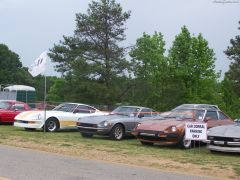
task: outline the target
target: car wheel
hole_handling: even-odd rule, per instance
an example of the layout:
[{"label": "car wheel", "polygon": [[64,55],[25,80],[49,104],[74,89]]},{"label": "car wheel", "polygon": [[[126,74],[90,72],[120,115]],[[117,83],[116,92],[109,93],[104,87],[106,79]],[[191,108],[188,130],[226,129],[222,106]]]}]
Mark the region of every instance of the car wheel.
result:
[{"label": "car wheel", "polygon": [[82,137],[87,138],[91,138],[93,135],[94,134],[86,133],[81,133]]},{"label": "car wheel", "polygon": [[141,144],[146,146],[150,146],[154,144],[150,142],[141,141]]},{"label": "car wheel", "polygon": [[185,133],[180,140],[179,142],[179,146],[184,149],[188,149],[191,148],[192,144],[192,141],[190,140],[186,140],[185,137]]},{"label": "car wheel", "polygon": [[120,124],[116,124],[112,129],[110,135],[111,139],[117,140],[121,140],[124,136],[124,127]]},{"label": "car wheel", "polygon": [[50,118],[46,120],[45,125],[46,126],[44,126],[46,131],[49,132],[54,132],[58,130],[60,126],[59,127],[59,123],[57,119],[55,118]]},{"label": "car wheel", "polygon": [[35,128],[25,128],[26,131],[35,131],[37,129]]}]

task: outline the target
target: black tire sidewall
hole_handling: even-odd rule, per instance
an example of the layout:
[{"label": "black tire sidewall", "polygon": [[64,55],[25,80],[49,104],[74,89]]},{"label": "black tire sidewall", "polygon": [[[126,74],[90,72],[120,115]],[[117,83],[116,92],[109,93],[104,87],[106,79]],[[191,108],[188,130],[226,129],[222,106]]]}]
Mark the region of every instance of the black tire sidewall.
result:
[{"label": "black tire sidewall", "polygon": [[81,132],[82,137],[86,138],[90,138],[94,135],[93,134],[89,133],[83,133]]},{"label": "black tire sidewall", "polygon": [[[125,134],[124,129],[124,128],[121,124],[118,124],[114,125],[114,126],[111,131],[110,135],[111,139],[118,140],[122,140]],[[118,139],[117,137],[116,139],[115,132],[117,128],[121,128],[122,132],[122,134],[121,138]]]},{"label": "black tire sidewall", "polygon": [[179,146],[183,149],[190,149],[192,146],[192,140],[189,146],[187,148],[184,144],[185,135],[185,131],[180,139],[179,144]]},{"label": "black tire sidewall", "polygon": [[[50,132],[56,132],[59,128],[59,123],[57,119],[53,118],[48,118],[50,119],[47,119],[44,126],[45,130],[45,131]],[[56,124],[56,128],[54,130],[50,130],[48,129],[48,125],[50,122],[54,122]]]}]

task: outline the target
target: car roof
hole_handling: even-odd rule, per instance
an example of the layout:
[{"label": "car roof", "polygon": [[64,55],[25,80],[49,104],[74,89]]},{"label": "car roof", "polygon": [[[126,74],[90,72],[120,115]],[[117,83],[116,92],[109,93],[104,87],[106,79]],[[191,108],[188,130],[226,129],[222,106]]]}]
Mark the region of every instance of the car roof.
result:
[{"label": "car roof", "polygon": [[0,102],[4,102],[15,103],[19,103],[24,104],[24,102],[13,100],[0,100]]},{"label": "car roof", "polygon": [[138,108],[144,108],[151,109],[151,108],[139,106],[132,106],[126,105],[128,106],[121,105],[123,106],[117,106],[120,107],[125,107]]},{"label": "car roof", "polygon": [[205,104],[184,104],[180,105],[173,109],[173,110],[180,109],[200,109],[215,110],[220,110],[217,105]]},{"label": "car roof", "polygon": [[64,104],[69,104],[82,105],[91,107],[97,110],[98,110],[98,109],[92,106],[87,104],[79,103],[67,102],[65,102],[60,104],[57,106]]}]

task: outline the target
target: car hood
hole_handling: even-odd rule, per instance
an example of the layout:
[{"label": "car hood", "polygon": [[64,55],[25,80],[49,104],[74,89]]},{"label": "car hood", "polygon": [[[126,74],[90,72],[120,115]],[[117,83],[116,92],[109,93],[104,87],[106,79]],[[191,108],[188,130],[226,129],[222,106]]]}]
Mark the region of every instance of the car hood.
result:
[{"label": "car hood", "polygon": [[85,117],[79,118],[79,120],[78,121],[82,123],[86,123],[97,124],[103,121],[119,121],[119,120],[128,118],[130,119],[134,119],[134,117],[132,117],[124,115],[109,114],[107,115],[97,116]]},{"label": "car hood", "polygon": [[[22,112],[15,117],[16,120],[26,120],[31,119],[31,118],[39,115],[43,118],[45,112],[43,111],[36,110],[32,111],[28,111]],[[50,110],[52,111],[46,111],[46,117],[51,116],[57,115],[60,116],[58,115],[69,113],[69,112],[58,111],[54,111]]]},{"label": "car hood", "polygon": [[141,122],[139,126],[138,125],[137,130],[146,130],[159,131],[163,131],[172,126],[181,127],[186,125],[184,124],[188,121],[184,120],[169,119],[165,120],[167,119],[163,120],[150,120]]},{"label": "car hood", "polygon": [[212,136],[227,137],[233,137],[240,138],[240,126],[239,124],[235,124],[233,125],[227,125],[219,126],[212,128],[211,127],[208,131],[208,136]]}]

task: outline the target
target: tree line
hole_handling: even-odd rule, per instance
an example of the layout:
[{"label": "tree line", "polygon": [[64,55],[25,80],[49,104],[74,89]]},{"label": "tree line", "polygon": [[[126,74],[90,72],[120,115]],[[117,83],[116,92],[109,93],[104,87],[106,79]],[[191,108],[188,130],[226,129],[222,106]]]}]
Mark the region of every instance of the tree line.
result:
[{"label": "tree line", "polygon": [[[80,13],[76,14],[76,28],[73,36],[63,36],[63,40],[56,44],[50,49],[48,54],[52,61],[56,64],[55,69],[57,72],[61,73],[61,77],[48,77],[48,92],[47,97],[48,101],[65,102],[63,101],[80,102],[91,104],[101,104],[112,106],[119,104],[139,105],[151,107],[161,111],[166,111],[182,103],[204,103],[217,104],[230,115],[235,118],[240,115],[240,43],[240,35],[230,40],[230,45],[226,49],[225,53],[231,61],[229,71],[225,73],[224,79],[220,81],[220,72],[216,72],[214,64],[216,60],[214,52],[202,34],[193,35],[185,25],[180,29],[180,33],[176,35],[171,47],[166,49],[163,33],[157,31],[152,34],[143,33],[136,41],[135,45],[130,47],[124,46],[126,25],[127,20],[131,17],[131,11],[123,11],[121,5],[113,0],[101,0],[99,1],[92,1],[88,8],[86,13]],[[0,83],[4,83],[32,85],[37,89],[38,96],[38,100],[43,100],[43,85],[44,79],[42,75],[32,78],[27,71],[27,68],[23,67],[17,54],[8,49],[6,45],[0,44]]]}]

